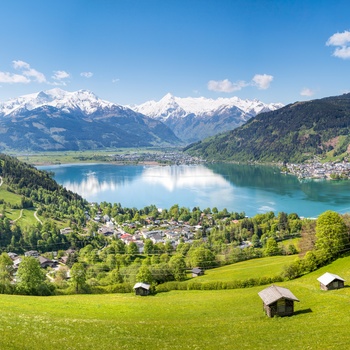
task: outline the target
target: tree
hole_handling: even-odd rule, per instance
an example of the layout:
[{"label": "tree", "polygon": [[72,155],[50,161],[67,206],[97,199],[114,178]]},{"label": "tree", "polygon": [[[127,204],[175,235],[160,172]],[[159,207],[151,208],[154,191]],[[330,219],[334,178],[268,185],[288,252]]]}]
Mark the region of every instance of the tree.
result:
[{"label": "tree", "polygon": [[172,256],[169,262],[169,264],[172,270],[172,272],[176,281],[181,281],[186,279],[186,265],[185,260],[181,254],[177,254],[173,256]]},{"label": "tree", "polygon": [[316,224],[315,220],[305,219],[304,219],[302,224],[301,233],[301,238],[299,242],[299,245],[300,255],[303,256],[309,251],[310,251],[314,250],[315,246],[316,239],[315,234],[315,230]]},{"label": "tree", "polygon": [[144,253],[147,254],[152,254],[154,249],[154,245],[152,241],[150,239],[146,239],[144,245]]},{"label": "tree", "polygon": [[281,231],[287,231],[289,227],[288,224],[288,218],[287,214],[283,212],[279,212],[278,217],[278,229]]},{"label": "tree", "polygon": [[131,255],[135,255],[139,253],[137,244],[134,242],[130,242],[128,246],[128,253]]},{"label": "tree", "polygon": [[13,269],[13,263],[12,259],[8,256],[8,254],[4,252],[0,256],[0,293],[6,293],[11,291],[11,284]]},{"label": "tree", "polygon": [[325,212],[319,216],[316,222],[316,241],[315,246],[317,250],[321,251],[326,259],[332,259],[337,257],[340,253],[346,249],[349,242],[348,230],[342,217],[337,213],[329,210]]},{"label": "tree", "polygon": [[24,257],[22,261],[19,266],[17,273],[17,290],[20,294],[35,295],[48,295],[52,294],[53,290],[52,286],[45,282],[45,275],[43,271],[40,266],[39,261],[33,257]]},{"label": "tree", "polygon": [[81,263],[74,263],[70,271],[71,280],[74,285],[75,283],[75,289],[78,294],[79,290],[83,290],[86,283],[86,273],[85,266]]},{"label": "tree", "polygon": [[276,241],[274,238],[271,237],[267,240],[265,250],[264,252],[266,256],[271,256],[278,255],[280,252],[280,250]]},{"label": "tree", "polygon": [[137,274],[136,277],[136,281],[143,282],[151,284],[153,281],[152,273],[151,272],[148,266],[144,265],[142,265],[139,269]]},{"label": "tree", "polygon": [[165,252],[168,252],[166,253],[171,254],[173,252],[174,248],[171,242],[172,241],[167,240],[164,246],[165,250]]},{"label": "tree", "polygon": [[188,256],[190,264],[192,267],[197,266],[205,269],[206,268],[211,268],[216,266],[216,261],[215,256],[213,252],[207,248],[206,248],[202,246],[189,250],[189,256]]}]

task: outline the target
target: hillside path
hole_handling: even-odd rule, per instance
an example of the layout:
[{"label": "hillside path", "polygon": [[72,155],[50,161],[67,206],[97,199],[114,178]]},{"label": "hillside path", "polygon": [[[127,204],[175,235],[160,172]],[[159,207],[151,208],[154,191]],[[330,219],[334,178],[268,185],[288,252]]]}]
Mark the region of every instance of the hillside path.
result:
[{"label": "hillside path", "polygon": [[1,176],[0,177],[0,188],[2,186],[3,182],[3,180]]},{"label": "hillside path", "polygon": [[23,209],[21,209],[19,217],[16,219],[12,221],[15,222],[21,219],[23,214]]},{"label": "hillside path", "polygon": [[43,222],[39,219],[37,215],[37,211],[35,211],[34,214],[35,219],[42,225],[43,225]]}]

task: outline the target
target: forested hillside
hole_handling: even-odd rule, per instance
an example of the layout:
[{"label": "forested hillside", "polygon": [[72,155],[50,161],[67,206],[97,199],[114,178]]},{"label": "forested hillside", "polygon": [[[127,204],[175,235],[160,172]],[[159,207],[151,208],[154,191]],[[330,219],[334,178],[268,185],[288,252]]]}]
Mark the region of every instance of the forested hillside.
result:
[{"label": "forested hillside", "polygon": [[[0,249],[11,249],[19,252],[31,249],[38,249],[38,245],[42,251],[55,250],[59,248],[68,248],[80,239],[73,235],[70,240],[65,236],[59,235],[59,227],[58,222],[62,225],[85,225],[85,219],[84,212],[87,208],[87,202],[77,194],[67,190],[56,182],[52,177],[50,173],[38,170],[32,166],[19,161],[15,158],[0,153],[0,175],[3,180],[3,185],[1,188],[0,203],[2,206],[0,225]],[[22,227],[16,224],[10,225],[10,221],[7,217],[7,211],[16,209],[25,210],[32,210],[42,218],[48,220],[42,225],[33,225],[29,227]]]},{"label": "forested hillside", "polygon": [[302,162],[317,156],[333,159],[342,159],[348,156],[350,140],[350,94],[304,102],[297,102],[286,106],[278,110],[260,114],[242,126],[230,132],[219,135],[188,146],[185,150],[192,155],[200,156],[210,160],[250,161],[271,162]]}]

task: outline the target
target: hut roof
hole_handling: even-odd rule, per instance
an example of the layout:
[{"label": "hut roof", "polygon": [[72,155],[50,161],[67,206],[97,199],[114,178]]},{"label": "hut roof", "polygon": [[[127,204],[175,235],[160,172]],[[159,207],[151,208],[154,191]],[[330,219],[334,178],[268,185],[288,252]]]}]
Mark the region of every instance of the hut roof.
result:
[{"label": "hut roof", "polygon": [[338,275],[327,272],[326,273],[319,277],[317,280],[324,285],[327,285],[337,279],[338,280],[340,280],[344,282],[345,280],[339,276]]},{"label": "hut roof", "polygon": [[149,290],[150,286],[151,285],[146,283],[140,282],[139,282],[135,284],[133,288],[135,289],[139,288],[143,288],[144,289]]},{"label": "hut roof", "polygon": [[271,304],[282,298],[291,300],[295,301],[299,301],[289,289],[273,285],[259,292],[258,294],[263,301],[266,305],[270,305]]},{"label": "hut roof", "polygon": [[198,273],[201,273],[202,271],[202,269],[198,267],[196,267],[192,269],[192,273],[196,273],[194,274]]}]

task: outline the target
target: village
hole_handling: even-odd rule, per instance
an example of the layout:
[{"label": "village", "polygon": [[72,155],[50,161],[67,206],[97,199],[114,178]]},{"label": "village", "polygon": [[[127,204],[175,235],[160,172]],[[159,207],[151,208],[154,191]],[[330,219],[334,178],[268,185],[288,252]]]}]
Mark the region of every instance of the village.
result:
[{"label": "village", "polygon": [[112,160],[119,163],[134,163],[132,164],[143,163],[172,164],[181,165],[196,164],[204,162],[204,161],[196,157],[193,157],[183,152],[172,151],[158,152],[150,152],[142,151],[140,152],[134,151],[120,154],[116,154],[110,157]]},{"label": "village", "polygon": [[[120,239],[128,247],[131,243],[136,244],[139,254],[144,254],[145,240],[149,240],[154,244],[170,244],[173,250],[176,250],[177,244],[184,243],[192,244],[195,239],[201,238],[205,241],[207,237],[202,237],[204,228],[199,224],[195,225],[191,225],[187,222],[172,220],[161,220],[148,217],[145,220],[145,225],[138,221],[132,222],[124,222],[121,224],[117,223],[115,219],[105,215],[99,210],[94,218],[90,218],[86,212],[87,219],[92,221],[98,225],[98,229],[96,233],[111,238]],[[213,226],[215,222],[211,214],[202,213],[201,221],[205,221],[208,226]],[[66,235],[72,232],[72,228],[68,227],[60,230],[61,234]],[[242,248],[249,246],[248,243],[243,243]],[[158,208],[158,210],[161,214],[162,209]],[[210,227],[206,230],[210,231]]]},{"label": "village", "polygon": [[295,164],[291,163],[284,166],[289,170],[283,173],[288,173],[296,176],[300,179],[335,179],[333,180],[342,179],[349,179],[350,173],[350,163],[346,162],[331,162],[321,163],[316,161],[311,163]]}]

